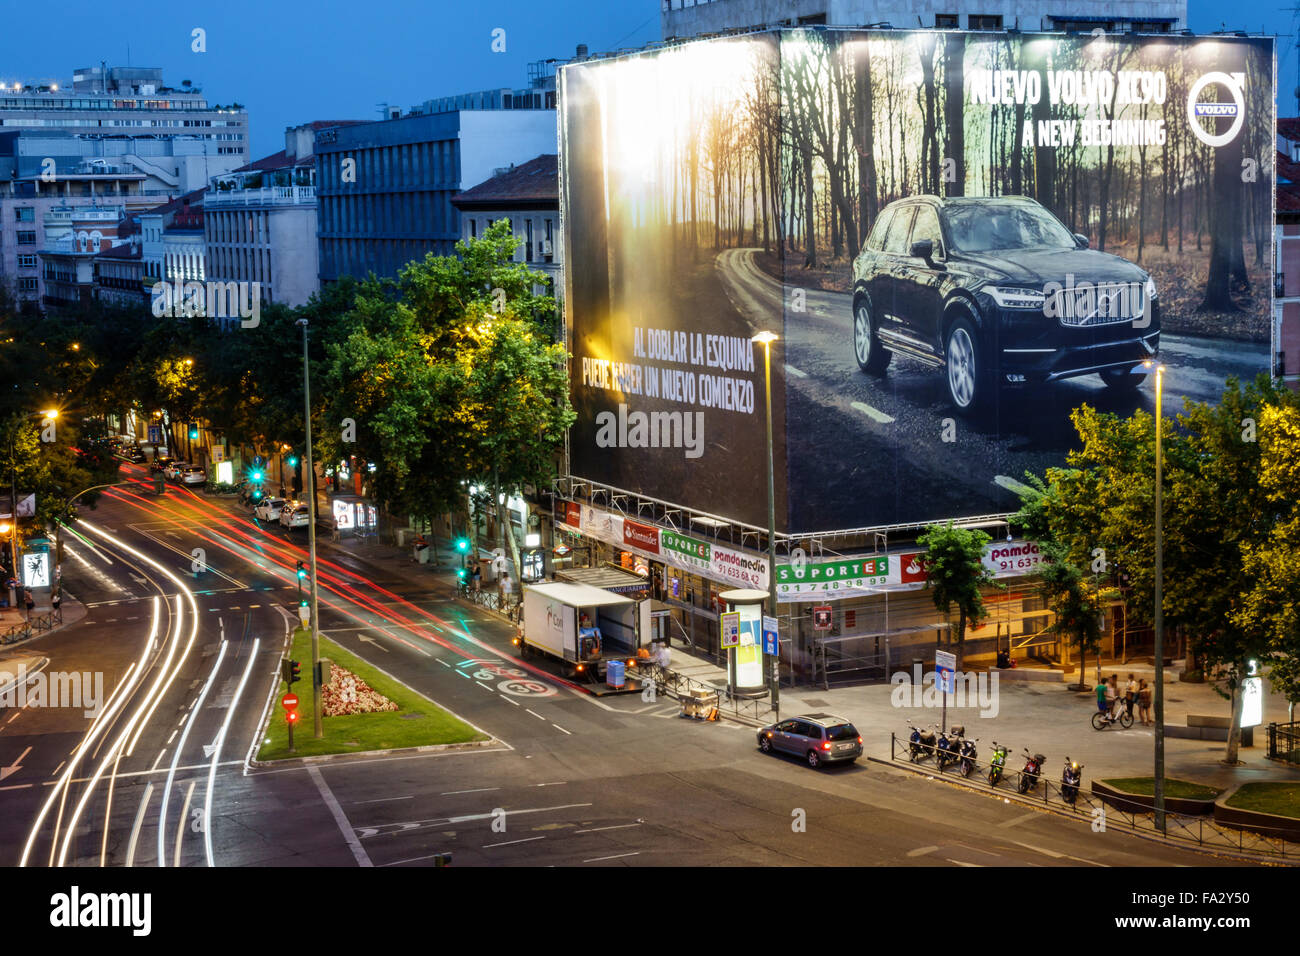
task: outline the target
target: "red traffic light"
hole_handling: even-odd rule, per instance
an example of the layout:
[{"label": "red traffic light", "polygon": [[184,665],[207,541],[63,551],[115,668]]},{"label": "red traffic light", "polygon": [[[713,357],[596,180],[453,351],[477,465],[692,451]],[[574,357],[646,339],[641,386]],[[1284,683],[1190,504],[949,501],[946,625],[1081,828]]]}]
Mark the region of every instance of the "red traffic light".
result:
[{"label": "red traffic light", "polygon": [[286,719],[287,723],[292,724],[298,722],[299,716],[295,711],[291,710],[286,712]]},{"label": "red traffic light", "polygon": [[299,703],[299,699],[296,694],[288,693],[282,697],[281,704],[288,711],[294,711],[297,707]]}]

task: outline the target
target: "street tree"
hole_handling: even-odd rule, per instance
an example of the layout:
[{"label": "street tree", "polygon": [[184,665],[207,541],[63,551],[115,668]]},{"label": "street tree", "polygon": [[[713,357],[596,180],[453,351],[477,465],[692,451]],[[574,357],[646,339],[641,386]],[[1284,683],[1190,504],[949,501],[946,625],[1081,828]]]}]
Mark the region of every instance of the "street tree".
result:
[{"label": "street tree", "polygon": [[983,564],[984,549],[992,540],[985,532],[970,528],[959,528],[950,522],[943,525],[933,524],[917,540],[918,545],[926,549],[924,564],[927,576],[926,587],[931,590],[935,607],[947,616],[956,605],[958,616],[956,640],[956,666],[960,670],[963,666],[965,632],[968,625],[977,626],[987,615],[982,589],[996,583],[992,574]]}]

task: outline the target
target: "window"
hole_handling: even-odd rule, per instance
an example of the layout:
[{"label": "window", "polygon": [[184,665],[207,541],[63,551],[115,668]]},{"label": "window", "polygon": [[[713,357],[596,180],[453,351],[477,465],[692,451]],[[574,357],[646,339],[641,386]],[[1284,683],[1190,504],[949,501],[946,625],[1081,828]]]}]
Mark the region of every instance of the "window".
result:
[{"label": "window", "polygon": [[530,218],[526,220],[526,236],[525,251],[526,249],[525,261],[530,262],[534,260],[534,221]]},{"label": "window", "polygon": [[17,263],[20,268],[37,268],[37,259],[36,255],[28,254],[17,256]]},{"label": "window", "polygon": [[906,206],[896,211],[891,222],[885,242],[884,249],[885,253],[906,254],[908,250],[907,242],[916,206]]},{"label": "window", "polygon": [[999,31],[1003,29],[1003,17],[1000,15],[983,15],[971,14],[968,18],[969,30]]},{"label": "window", "polygon": [[16,240],[18,245],[34,245],[36,242],[36,235],[35,231],[27,230],[21,230],[16,232]]},{"label": "window", "polygon": [[1135,33],[1167,33],[1171,32],[1171,24],[1166,21],[1134,21],[1131,27],[1131,31]]},{"label": "window", "polygon": [[858,733],[853,724],[841,724],[828,728],[827,739],[834,741],[839,741],[856,739]]},{"label": "window", "polygon": [[19,292],[36,292],[38,288],[38,280],[34,277],[20,277],[17,281],[17,287]]},{"label": "window", "polygon": [[937,258],[943,258],[943,243],[938,220],[935,210],[928,206],[918,206],[911,237],[911,243],[928,239],[933,243],[933,255]]},{"label": "window", "polygon": [[867,245],[872,251],[882,251],[890,220],[893,215],[893,211],[886,211],[878,216],[871,232]]},{"label": "window", "polygon": [[15,220],[21,222],[34,222],[34,207],[15,207]]},{"label": "window", "polygon": [[959,29],[959,16],[956,14],[936,14],[935,19],[935,27],[939,29]]},{"label": "window", "polygon": [[473,218],[469,218],[469,226],[470,238],[473,239],[477,238],[477,220]]}]

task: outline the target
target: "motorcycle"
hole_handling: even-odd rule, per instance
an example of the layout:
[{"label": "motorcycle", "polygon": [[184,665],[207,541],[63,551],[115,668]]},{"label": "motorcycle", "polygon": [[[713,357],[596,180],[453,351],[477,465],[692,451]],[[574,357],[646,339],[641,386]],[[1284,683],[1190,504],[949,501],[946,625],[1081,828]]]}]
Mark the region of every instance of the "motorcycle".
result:
[{"label": "motorcycle", "polygon": [[1003,775],[1008,748],[993,741],[992,746],[993,750],[988,775],[989,784],[994,787],[999,783]]},{"label": "motorcycle", "polygon": [[1062,776],[1061,791],[1062,798],[1071,805],[1075,805],[1080,786],[1082,765],[1072,761],[1067,755]]},{"label": "motorcycle", "polygon": [[980,738],[969,739],[965,737],[961,743],[960,771],[963,777],[969,777],[975,768],[977,761],[977,750],[976,745]]},{"label": "motorcycle", "polygon": [[1018,792],[1024,794],[1037,787],[1041,771],[1046,757],[1041,754],[1031,754],[1026,747],[1023,751],[1027,759],[1025,766],[1021,772],[1018,784]]},{"label": "motorcycle", "polygon": [[937,767],[942,770],[959,759],[960,740],[964,732],[964,727],[960,725],[954,725],[948,732],[940,734],[937,746]]},{"label": "motorcycle", "polygon": [[908,721],[911,731],[909,739],[909,754],[912,762],[918,762],[934,755],[935,745],[935,734],[933,728],[926,730],[913,725]]}]

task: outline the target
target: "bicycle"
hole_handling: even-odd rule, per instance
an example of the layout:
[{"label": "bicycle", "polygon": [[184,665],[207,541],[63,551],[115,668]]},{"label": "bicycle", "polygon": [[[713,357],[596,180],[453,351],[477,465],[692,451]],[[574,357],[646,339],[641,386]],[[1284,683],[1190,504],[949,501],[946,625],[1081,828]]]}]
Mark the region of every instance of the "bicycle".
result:
[{"label": "bicycle", "polygon": [[1118,705],[1118,714],[1097,712],[1092,713],[1092,725],[1094,729],[1099,731],[1117,723],[1124,729],[1130,729],[1133,724],[1133,718],[1121,701]]}]

